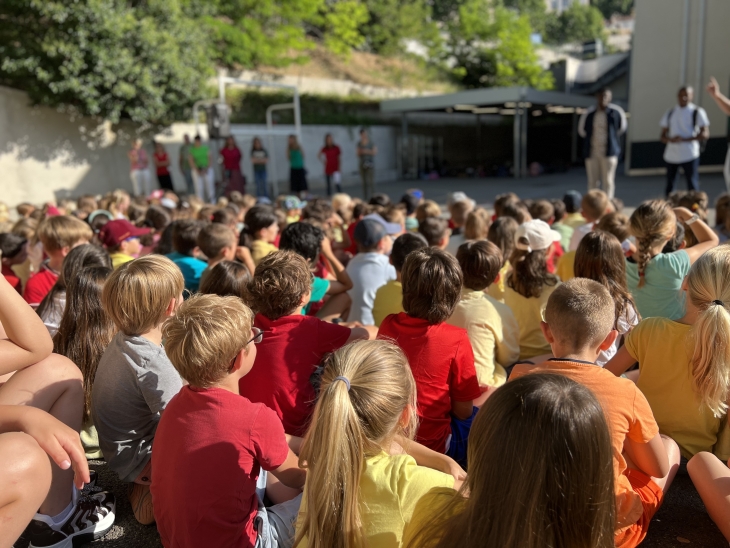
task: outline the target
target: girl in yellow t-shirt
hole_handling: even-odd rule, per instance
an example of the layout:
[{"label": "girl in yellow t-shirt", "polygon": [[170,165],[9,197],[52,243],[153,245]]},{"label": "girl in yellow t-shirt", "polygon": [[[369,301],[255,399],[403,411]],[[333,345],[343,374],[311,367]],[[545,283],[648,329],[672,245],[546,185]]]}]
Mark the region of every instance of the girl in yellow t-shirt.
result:
[{"label": "girl in yellow t-shirt", "polygon": [[296,529],[295,547],[327,548],[336,547],[400,548],[403,529],[410,520],[417,502],[432,488],[459,488],[466,474],[452,459],[411,441],[417,425],[415,382],[406,358],[401,349],[390,341],[357,341],[339,349],[327,360],[322,375],[320,392],[309,429],[302,443],[300,463],[308,472]]},{"label": "girl in yellow t-shirt", "polygon": [[565,376],[535,373],[507,383],[491,396],[474,419],[468,449],[469,475],[461,491],[438,489],[423,497],[416,507],[415,517],[404,531],[404,546],[408,548],[480,548],[484,546],[507,548],[542,548],[548,546],[579,546],[597,548],[614,548],[615,514],[611,441],[607,424],[600,405],[590,390]]},{"label": "girl in yellow t-shirt", "polygon": [[661,433],[670,436],[677,442],[684,457],[689,458],[701,451],[715,451],[724,459],[728,459],[727,451],[716,445],[723,417],[727,414],[730,388],[730,285],[730,248],[722,246],[708,251],[694,263],[681,287],[687,294],[685,315],[675,321],[658,317],[644,319],[628,336],[625,345],[605,367],[618,376],[635,362],[639,362],[637,385],[649,402]]}]

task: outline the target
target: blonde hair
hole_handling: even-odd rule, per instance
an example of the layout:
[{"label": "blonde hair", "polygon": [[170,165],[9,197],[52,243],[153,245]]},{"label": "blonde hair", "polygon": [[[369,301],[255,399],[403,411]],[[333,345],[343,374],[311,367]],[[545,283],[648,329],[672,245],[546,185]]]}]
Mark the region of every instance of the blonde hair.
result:
[{"label": "blonde hair", "polygon": [[40,223],[37,230],[36,236],[42,243],[45,250],[51,252],[58,251],[65,247],[72,247],[80,242],[92,240],[93,232],[89,225],[77,218],[69,216],[53,216],[47,218]]},{"label": "blonde hair", "polygon": [[610,201],[606,193],[601,190],[593,189],[586,193],[581,202],[581,208],[586,218],[591,218],[597,221],[606,213],[610,205]]},{"label": "blonde hair", "polygon": [[435,201],[431,200],[426,200],[417,206],[415,214],[416,219],[421,223],[427,218],[432,217],[441,217],[441,208]]},{"label": "blonde hair", "polygon": [[656,247],[661,243],[671,238],[676,229],[676,215],[668,202],[661,200],[651,200],[642,203],[632,214],[630,218],[630,233],[637,239],[637,250],[633,256],[638,268],[639,281],[638,288],[645,287],[645,272],[649,262],[652,258],[652,249]]},{"label": "blonde hair", "polygon": [[466,240],[486,240],[491,222],[488,212],[484,208],[478,207],[467,215],[463,233]]},{"label": "blonde hair", "polygon": [[165,340],[165,351],[176,370],[191,386],[206,388],[216,384],[228,374],[235,359],[243,348],[248,355],[247,344],[251,337],[254,313],[236,297],[198,294],[192,297],[182,304],[174,316],[170,318],[163,324],[162,333]]},{"label": "blonde hair", "polygon": [[140,335],[152,329],[161,323],[171,300],[178,298],[184,288],[184,280],[180,269],[168,258],[158,255],[150,255],[126,263],[116,269],[104,286],[102,300],[104,308],[118,329],[128,336]]},{"label": "blonde hair", "polygon": [[[366,458],[377,455],[388,448],[394,436],[399,432],[411,440],[417,427],[416,408],[416,387],[407,359],[401,349],[391,342],[376,340],[355,342],[341,348],[329,357],[324,368],[320,393],[307,434],[304,439],[299,459],[300,467],[308,469],[307,484],[305,491],[306,511],[301,514],[294,547],[298,545],[306,538],[309,548],[364,548],[366,544],[363,521],[360,511],[359,482]],[[401,419],[405,409],[410,416],[406,425]],[[339,377],[347,379],[349,384]]]},{"label": "blonde hair", "polygon": [[692,326],[690,334],[694,346],[691,362],[694,387],[701,399],[702,404],[708,406],[716,417],[720,417],[728,411],[727,399],[730,389],[730,307],[730,285],[726,282],[730,277],[730,250],[723,245],[710,250],[701,256],[691,268],[687,278],[688,296],[692,303],[699,311],[698,317]]}]

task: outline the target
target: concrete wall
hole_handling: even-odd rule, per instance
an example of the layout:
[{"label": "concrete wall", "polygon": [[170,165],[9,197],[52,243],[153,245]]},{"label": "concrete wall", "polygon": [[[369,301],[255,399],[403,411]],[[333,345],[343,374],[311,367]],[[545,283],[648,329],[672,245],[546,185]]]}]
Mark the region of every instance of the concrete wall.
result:
[{"label": "concrete wall", "polygon": [[[682,72],[683,44],[683,33],[685,26],[685,0],[637,0],[636,5],[636,22],[634,35],[630,79],[630,110],[629,135],[630,165],[632,169],[650,169],[662,166],[661,155],[664,147],[659,141],[659,121],[663,114],[675,104],[678,88],[685,83],[695,87],[695,103],[707,110],[710,121],[711,140],[701,162],[706,165],[720,163],[724,157],[727,119],[704,90],[710,75],[714,74],[726,94],[730,83],[730,64],[726,61],[730,47],[730,33],[726,27],[730,18],[730,2],[726,0],[687,0],[689,11],[685,70]],[[704,22],[701,14],[703,4],[705,8]]]},{"label": "concrete wall", "polygon": [[[73,118],[67,113],[44,107],[31,107],[24,93],[0,86],[0,200],[12,207],[21,202],[41,203],[84,194],[102,194],[119,187],[131,191],[127,153],[133,133],[129,127],[114,128],[87,118]],[[302,126],[302,140],[311,188],[315,191],[324,187],[322,164],[316,159],[326,133],[332,133],[342,150],[342,171],[344,184],[359,184],[355,151],[359,128],[339,126]],[[396,179],[395,129],[388,126],[378,126],[371,129],[372,139],[380,149],[376,161],[376,181],[383,182]],[[184,134],[195,135],[194,124],[175,124],[156,138],[165,145],[171,158],[173,182],[177,190],[185,191],[184,181],[178,167],[179,150]],[[286,159],[286,136],[276,136],[271,147],[265,138],[264,144],[275,161],[275,170],[270,168],[270,182],[276,170],[281,191],[288,190],[288,165]],[[248,180],[252,181],[250,151],[252,135],[263,130],[266,126],[233,126],[232,130],[244,155],[243,168]],[[151,155],[152,150],[148,139],[145,147]],[[201,128],[203,137],[207,138],[205,129]]]}]

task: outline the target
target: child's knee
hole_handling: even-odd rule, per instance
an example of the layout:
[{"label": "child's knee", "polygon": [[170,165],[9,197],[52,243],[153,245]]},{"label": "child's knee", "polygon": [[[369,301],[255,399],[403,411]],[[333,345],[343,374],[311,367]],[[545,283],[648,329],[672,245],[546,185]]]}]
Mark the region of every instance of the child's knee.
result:
[{"label": "child's knee", "polygon": [[47,369],[55,381],[73,381],[78,382],[79,388],[83,382],[83,375],[80,369],[69,359],[61,355],[53,353],[47,358],[37,364]]},{"label": "child's knee", "polygon": [[667,436],[662,434],[661,436],[667,455],[670,465],[672,464],[679,463],[681,458],[681,453],[677,442],[673,439]]},{"label": "child's knee", "polygon": [[44,496],[50,487],[51,481],[51,467],[49,458],[31,436],[21,432],[0,433],[0,462],[5,470],[17,477],[17,481],[10,481],[10,485],[22,485],[24,489],[42,490]]}]

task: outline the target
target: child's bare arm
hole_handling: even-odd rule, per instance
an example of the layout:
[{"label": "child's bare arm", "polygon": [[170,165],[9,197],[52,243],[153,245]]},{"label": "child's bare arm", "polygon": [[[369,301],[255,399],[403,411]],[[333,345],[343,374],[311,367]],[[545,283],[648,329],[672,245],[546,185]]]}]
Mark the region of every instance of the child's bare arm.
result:
[{"label": "child's bare arm", "polygon": [[414,458],[418,465],[434,469],[453,476],[455,481],[455,489],[459,489],[461,485],[466,478],[466,472],[451,458],[445,455],[432,450],[415,441],[407,439],[399,435],[394,438],[394,443],[391,447],[391,454],[396,454],[404,452]]},{"label": "child's bare arm", "polygon": [[634,467],[648,475],[657,478],[662,478],[669,473],[669,463],[666,450],[660,434],[656,434],[648,443],[641,443],[633,441],[627,437],[624,444],[624,452],[634,466]]},{"label": "child's bare arm", "polygon": [[361,326],[357,327],[352,327],[350,335],[346,342],[346,344],[359,340],[373,340],[377,338],[378,330],[377,326]]},{"label": "child's bare arm", "polygon": [[353,283],[349,275],[343,266],[333,253],[330,239],[325,237],[322,243],[322,254],[328,264],[328,269],[335,275],[335,280],[331,282],[327,294],[333,295],[341,293],[352,289]]},{"label": "child's bare arm", "polygon": [[452,414],[457,418],[461,420],[465,420],[472,416],[473,410],[473,401],[459,402],[452,400]]},{"label": "child's bare arm", "polygon": [[19,370],[39,362],[49,356],[53,350],[53,344],[50,336],[41,319],[4,277],[0,276],[0,323],[3,327],[7,338],[0,341],[0,376],[13,371]]},{"label": "child's bare arm", "polygon": [[301,449],[301,445],[303,440],[301,437],[294,436],[288,435],[290,434],[285,434],[287,442],[292,452],[299,455]]},{"label": "child's bare arm", "polygon": [[290,448],[288,455],[284,463],[275,470],[270,472],[282,483],[288,487],[295,489],[302,489],[306,478],[306,471],[298,467],[298,458]]},{"label": "child's bare arm", "polygon": [[603,367],[617,376],[621,376],[627,369],[633,365],[636,361],[627,350],[626,346],[621,346],[616,355]]}]

